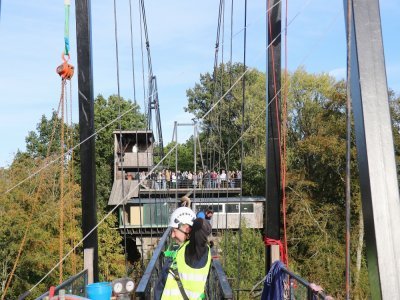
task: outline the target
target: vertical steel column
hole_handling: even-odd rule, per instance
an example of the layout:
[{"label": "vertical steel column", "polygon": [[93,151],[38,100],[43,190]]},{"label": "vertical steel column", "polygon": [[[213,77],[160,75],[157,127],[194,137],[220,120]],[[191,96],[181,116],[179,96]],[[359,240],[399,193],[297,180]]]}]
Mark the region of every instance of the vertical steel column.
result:
[{"label": "vertical steel column", "polygon": [[[85,236],[97,225],[96,208],[96,184],[95,161],[95,137],[91,137],[94,133],[94,109],[93,86],[92,60],[91,47],[91,29],[90,0],[75,0],[76,12],[77,50],[78,72],[79,108],[80,142],[86,141],[80,147],[81,171],[82,216],[82,226],[83,236]],[[98,280],[98,245],[97,230],[94,230],[83,242],[83,246],[84,250],[92,249],[93,263],[93,278],[96,283]]]},{"label": "vertical steel column", "polygon": [[[279,107],[280,101],[281,77],[281,0],[269,0],[267,3],[267,14],[266,18],[267,26],[267,49],[268,53],[267,68],[267,92],[266,129],[267,138],[266,147],[266,199],[264,217],[264,236],[278,240],[280,239],[280,206],[281,194],[280,171],[280,146],[278,130],[280,125],[280,111]],[[270,255],[271,251],[270,247],[266,247],[266,273],[271,265]]]},{"label": "vertical steel column", "polygon": [[[351,29],[351,94],[353,105],[358,162],[366,238],[366,246],[372,299],[398,299],[400,292],[400,203],[391,124],[388,100],[388,95],[380,17],[379,0],[352,0],[353,18]],[[347,7],[347,0],[345,2],[345,16]]]}]

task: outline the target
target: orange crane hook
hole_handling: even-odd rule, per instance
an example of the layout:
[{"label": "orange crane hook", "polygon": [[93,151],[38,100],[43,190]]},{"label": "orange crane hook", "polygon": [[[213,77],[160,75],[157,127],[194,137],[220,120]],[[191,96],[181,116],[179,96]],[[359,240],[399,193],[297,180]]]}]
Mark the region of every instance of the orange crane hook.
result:
[{"label": "orange crane hook", "polygon": [[66,55],[63,53],[62,52],[62,57],[63,63],[57,67],[56,72],[60,75],[63,80],[66,79],[70,80],[72,77],[74,73],[74,66],[68,63],[68,62],[70,58],[70,54]]}]

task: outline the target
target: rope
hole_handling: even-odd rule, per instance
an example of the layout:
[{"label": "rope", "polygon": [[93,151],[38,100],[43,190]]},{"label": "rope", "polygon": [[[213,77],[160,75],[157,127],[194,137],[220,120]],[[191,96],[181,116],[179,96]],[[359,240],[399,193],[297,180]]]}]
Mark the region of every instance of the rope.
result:
[{"label": "rope", "polygon": [[[71,154],[69,168],[68,183],[68,187],[70,199],[74,199],[74,191],[72,187],[74,180],[74,153],[72,152]],[[70,90],[69,97],[70,95],[69,103],[70,107],[69,114],[70,112],[69,129],[69,137],[67,147],[69,148],[73,147],[73,133],[72,110],[72,83],[73,82],[69,81]],[[69,222],[70,228],[70,232],[72,233],[71,244],[71,248],[75,244],[75,240],[76,228],[74,222]],[[76,253],[73,253],[72,258],[72,273],[76,275]],[[71,220],[75,220],[75,213],[73,203],[71,203],[69,215]]]},{"label": "rope", "polygon": [[[59,259],[62,259],[63,255],[64,235],[64,160],[60,160],[60,204],[59,211],[60,215],[59,220]],[[61,100],[61,116],[60,129],[61,133],[60,142],[60,155],[64,157],[64,98],[66,87],[66,79],[63,79],[61,89],[62,87],[61,97],[60,102]],[[60,264],[59,269],[59,283],[61,284],[63,281],[63,264]]]},{"label": "rope", "polygon": [[64,0],[65,11],[65,15],[64,34],[64,39],[65,47],[64,54],[68,56],[69,54],[70,45],[69,44],[69,24],[70,6],[70,0]]},{"label": "rope", "polygon": [[287,253],[285,252],[285,248],[281,241],[279,240],[272,239],[270,238],[264,237],[264,242],[266,246],[277,245],[279,246],[280,256],[282,259],[283,263],[287,266],[288,264],[287,257]]}]

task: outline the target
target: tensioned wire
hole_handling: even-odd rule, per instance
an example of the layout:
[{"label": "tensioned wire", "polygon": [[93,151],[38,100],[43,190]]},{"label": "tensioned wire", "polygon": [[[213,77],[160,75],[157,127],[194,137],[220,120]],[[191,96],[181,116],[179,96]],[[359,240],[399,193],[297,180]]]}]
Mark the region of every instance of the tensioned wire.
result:
[{"label": "tensioned wire", "polygon": [[136,93],[135,73],[134,60],[134,56],[133,37],[133,21],[132,7],[131,0],[129,0],[129,7],[130,25],[130,37],[131,55],[132,73],[133,94],[134,102],[135,106],[137,104]]},{"label": "tensioned wire", "polygon": [[[129,0],[129,8],[130,30],[130,38],[131,54],[132,74],[133,96],[134,100],[134,104],[137,105],[136,91],[135,72],[134,56],[133,37],[133,21],[132,4],[131,0]],[[142,221],[142,212],[143,211],[139,210],[140,233],[140,246],[142,255],[141,256],[141,270],[145,269],[144,268],[143,247],[143,242]],[[138,142],[138,135],[136,130],[136,136],[135,134],[136,142],[137,144]],[[137,152],[136,159],[137,157],[137,161],[139,161],[139,152]],[[139,206],[141,206],[141,198],[139,198]],[[137,170],[137,174],[138,172],[140,178],[141,171],[140,173],[138,168]],[[124,231],[126,230],[124,227]]]},{"label": "tensioned wire", "polygon": [[[117,15],[117,11],[116,0],[114,0],[114,30],[115,38],[116,72],[117,85],[118,105],[118,115],[122,114],[121,113],[121,101],[120,90],[119,57],[118,38]],[[123,157],[124,155],[123,142],[121,118],[118,120],[119,138],[119,149],[120,151],[119,156],[121,167],[120,173],[121,175],[121,192],[122,198],[124,198],[125,190],[124,183],[125,185],[124,166]],[[122,208],[123,212],[122,214],[124,230],[123,236],[124,250],[124,255],[126,276],[128,276],[128,268],[127,247],[126,224],[127,220],[125,218],[125,200],[122,204]],[[118,168],[118,164],[116,167]],[[114,173],[117,174],[117,172]]]},{"label": "tensioned wire", "polygon": [[141,59],[142,75],[143,95],[143,99],[144,105],[143,110],[147,121],[147,112],[146,89],[144,65],[144,55],[143,46],[142,19],[143,21],[142,13],[140,5],[140,2],[138,2],[139,7],[139,11],[140,21],[139,20],[140,28],[140,33],[141,53]]},{"label": "tensioned wire", "polygon": [[[124,198],[119,202],[117,206],[113,209],[106,215],[103,218],[90,232],[77,243],[73,249],[65,255],[63,259],[56,264],[42,279],[29,290],[31,292],[35,288],[56,268],[61,263],[89,236],[111,213],[115,211],[116,207],[119,205],[134,193],[137,188],[136,187]],[[90,136],[67,151],[64,155],[68,155],[74,150],[82,144],[112,124],[134,109],[137,106],[133,106],[119,116],[102,127]],[[241,75],[227,91],[199,120],[205,119],[208,115],[215,107],[232,89],[240,80],[250,69],[249,68]],[[52,164],[59,160],[63,156],[60,156],[50,162],[14,186],[5,192],[7,193],[42,171]],[[177,143],[166,155],[150,172],[150,173],[154,171],[172,152],[176,148]],[[296,14],[294,18],[289,22],[287,27],[292,23],[299,14]],[[302,61],[306,60],[311,53],[309,51],[306,55]],[[329,25],[329,28],[340,13],[338,13]],[[267,46],[267,50],[275,40],[275,39]],[[279,36],[286,28],[285,28],[277,35]],[[138,186],[143,183],[144,180],[141,180]],[[242,138],[241,136],[238,141]],[[229,149],[228,153],[231,151]],[[238,143],[236,142],[234,145]]]},{"label": "tensioned wire", "polygon": [[[240,299],[240,294],[241,272],[240,267],[241,269],[241,257],[242,227],[241,229],[242,223],[242,210],[243,188],[243,165],[244,147],[244,143],[242,138],[241,140],[241,145],[240,166],[241,170],[240,183],[240,192],[239,215],[239,240],[237,252],[237,290],[238,288],[237,295],[237,299]],[[246,57],[247,27],[246,29],[247,23],[247,0],[245,0],[244,5],[244,26],[243,51],[243,67],[246,72]],[[245,92],[245,81],[246,77],[243,77],[242,84],[242,106],[241,115],[242,119],[241,130],[241,136],[244,132],[245,120],[245,105],[246,101]],[[280,32],[279,36],[282,34]]]}]

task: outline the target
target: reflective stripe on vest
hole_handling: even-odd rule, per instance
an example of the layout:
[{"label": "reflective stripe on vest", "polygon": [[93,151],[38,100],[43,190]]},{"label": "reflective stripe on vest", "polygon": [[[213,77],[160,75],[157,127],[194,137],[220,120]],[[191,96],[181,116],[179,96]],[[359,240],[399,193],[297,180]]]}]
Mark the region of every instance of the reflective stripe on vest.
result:
[{"label": "reflective stripe on vest", "polygon": [[[207,262],[205,266],[200,269],[196,269],[192,268],[185,263],[185,249],[189,242],[185,242],[178,250],[176,258],[176,263],[180,279],[185,290],[186,294],[190,300],[196,300],[201,299],[204,292],[205,287],[211,262],[211,256],[209,247],[208,252]],[[183,299],[177,283],[174,277],[169,273],[167,279],[161,300],[174,300]]]},{"label": "reflective stripe on vest", "polygon": [[[170,299],[172,300],[183,299],[182,295],[177,285],[176,285],[176,289],[164,289],[163,294],[161,299],[163,300],[165,299],[166,300]],[[197,299],[195,300],[201,299],[201,294],[202,296],[203,292],[199,293],[189,291],[185,289],[186,295],[187,295],[189,299]],[[176,284],[176,280],[175,283]]]}]

